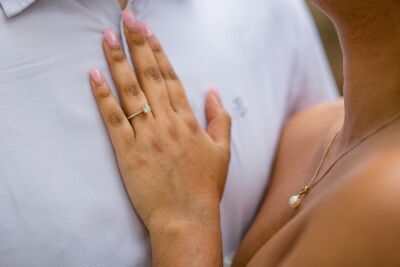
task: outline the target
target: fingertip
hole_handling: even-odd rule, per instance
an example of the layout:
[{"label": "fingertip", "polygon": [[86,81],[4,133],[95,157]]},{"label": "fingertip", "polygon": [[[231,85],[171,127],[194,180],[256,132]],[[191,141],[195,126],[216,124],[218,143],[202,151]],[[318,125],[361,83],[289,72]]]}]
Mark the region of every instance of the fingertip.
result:
[{"label": "fingertip", "polygon": [[209,90],[206,97],[206,105],[208,109],[211,106],[209,105],[217,106],[219,105],[218,101],[214,94],[212,90]]},{"label": "fingertip", "polygon": [[89,71],[89,76],[94,85],[96,85],[98,86],[103,84],[105,80],[103,75],[98,68],[91,68]]},{"label": "fingertip", "polygon": [[103,34],[105,43],[111,48],[114,49],[119,49],[121,46],[121,44],[118,36],[115,30],[111,28],[108,28],[103,30]]},{"label": "fingertip", "polygon": [[206,115],[207,119],[209,122],[216,118],[219,112],[220,106],[220,105],[214,93],[210,90],[207,95],[206,100]]},{"label": "fingertip", "polygon": [[128,29],[132,29],[136,27],[137,25],[137,21],[135,16],[132,10],[130,9],[126,9],[121,12],[123,21],[124,23],[128,28]]},{"label": "fingertip", "polygon": [[210,90],[208,93],[206,102],[207,110],[211,110],[214,113],[218,112],[218,110],[222,107],[217,96],[216,95],[214,91]]},{"label": "fingertip", "polygon": [[209,87],[209,93],[213,95],[219,104],[221,107],[222,105],[222,101],[219,93],[215,86],[212,84],[210,84]]},{"label": "fingertip", "polygon": [[157,38],[156,39],[155,35],[151,35],[153,36],[148,37],[148,42],[151,49],[155,52],[159,52],[163,49],[161,49],[161,45]]},{"label": "fingertip", "polygon": [[146,23],[142,22],[139,23],[141,24],[139,24],[142,31],[145,36],[146,37],[148,38],[153,36],[153,34],[150,28]]}]

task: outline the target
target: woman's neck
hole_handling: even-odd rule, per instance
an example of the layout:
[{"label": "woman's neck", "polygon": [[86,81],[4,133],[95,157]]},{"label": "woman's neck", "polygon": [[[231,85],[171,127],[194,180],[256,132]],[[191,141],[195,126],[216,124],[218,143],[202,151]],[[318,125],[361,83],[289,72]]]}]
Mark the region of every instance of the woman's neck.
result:
[{"label": "woman's neck", "polygon": [[342,134],[341,143],[345,145],[353,142],[363,136],[400,112],[400,18],[399,13],[385,12],[385,14],[370,14],[353,19],[351,23],[338,21],[336,24],[341,41],[344,57],[344,85],[345,119]]}]

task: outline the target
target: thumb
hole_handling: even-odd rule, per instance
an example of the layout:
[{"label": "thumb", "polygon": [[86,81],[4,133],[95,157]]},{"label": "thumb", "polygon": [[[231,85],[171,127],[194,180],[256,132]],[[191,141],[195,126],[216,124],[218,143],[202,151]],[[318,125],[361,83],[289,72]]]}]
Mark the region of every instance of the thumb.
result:
[{"label": "thumb", "polygon": [[218,93],[215,89],[211,89],[207,95],[206,104],[207,130],[208,135],[218,144],[225,149],[229,150],[230,146],[231,128],[231,119],[229,115],[222,106],[220,98]]}]

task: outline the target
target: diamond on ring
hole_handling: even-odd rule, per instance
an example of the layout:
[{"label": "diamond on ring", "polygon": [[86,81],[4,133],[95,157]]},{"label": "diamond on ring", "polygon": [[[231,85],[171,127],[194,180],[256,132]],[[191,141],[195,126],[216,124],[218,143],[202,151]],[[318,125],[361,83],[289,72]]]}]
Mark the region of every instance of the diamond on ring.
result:
[{"label": "diamond on ring", "polygon": [[143,112],[146,113],[150,113],[151,112],[151,108],[150,105],[147,104],[143,106]]},{"label": "diamond on ring", "polygon": [[146,114],[151,112],[152,111],[150,105],[146,104],[147,105],[144,105],[141,111],[134,113],[127,117],[129,118],[126,119],[130,120],[141,114]]}]

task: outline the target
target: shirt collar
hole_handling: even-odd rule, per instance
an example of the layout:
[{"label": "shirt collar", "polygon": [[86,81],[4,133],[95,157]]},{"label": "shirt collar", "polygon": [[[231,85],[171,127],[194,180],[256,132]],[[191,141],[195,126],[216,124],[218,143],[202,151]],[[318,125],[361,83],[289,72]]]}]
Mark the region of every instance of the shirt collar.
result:
[{"label": "shirt collar", "polygon": [[[37,0],[0,0],[0,4],[2,7],[7,17],[12,17],[18,14],[26,9],[36,1]],[[138,1],[140,0],[128,0],[127,5],[127,7],[131,7],[138,2],[144,2],[144,0]]]},{"label": "shirt collar", "polygon": [[7,17],[11,17],[16,15],[18,14],[27,8],[37,0],[0,0],[0,4],[2,7]]}]

